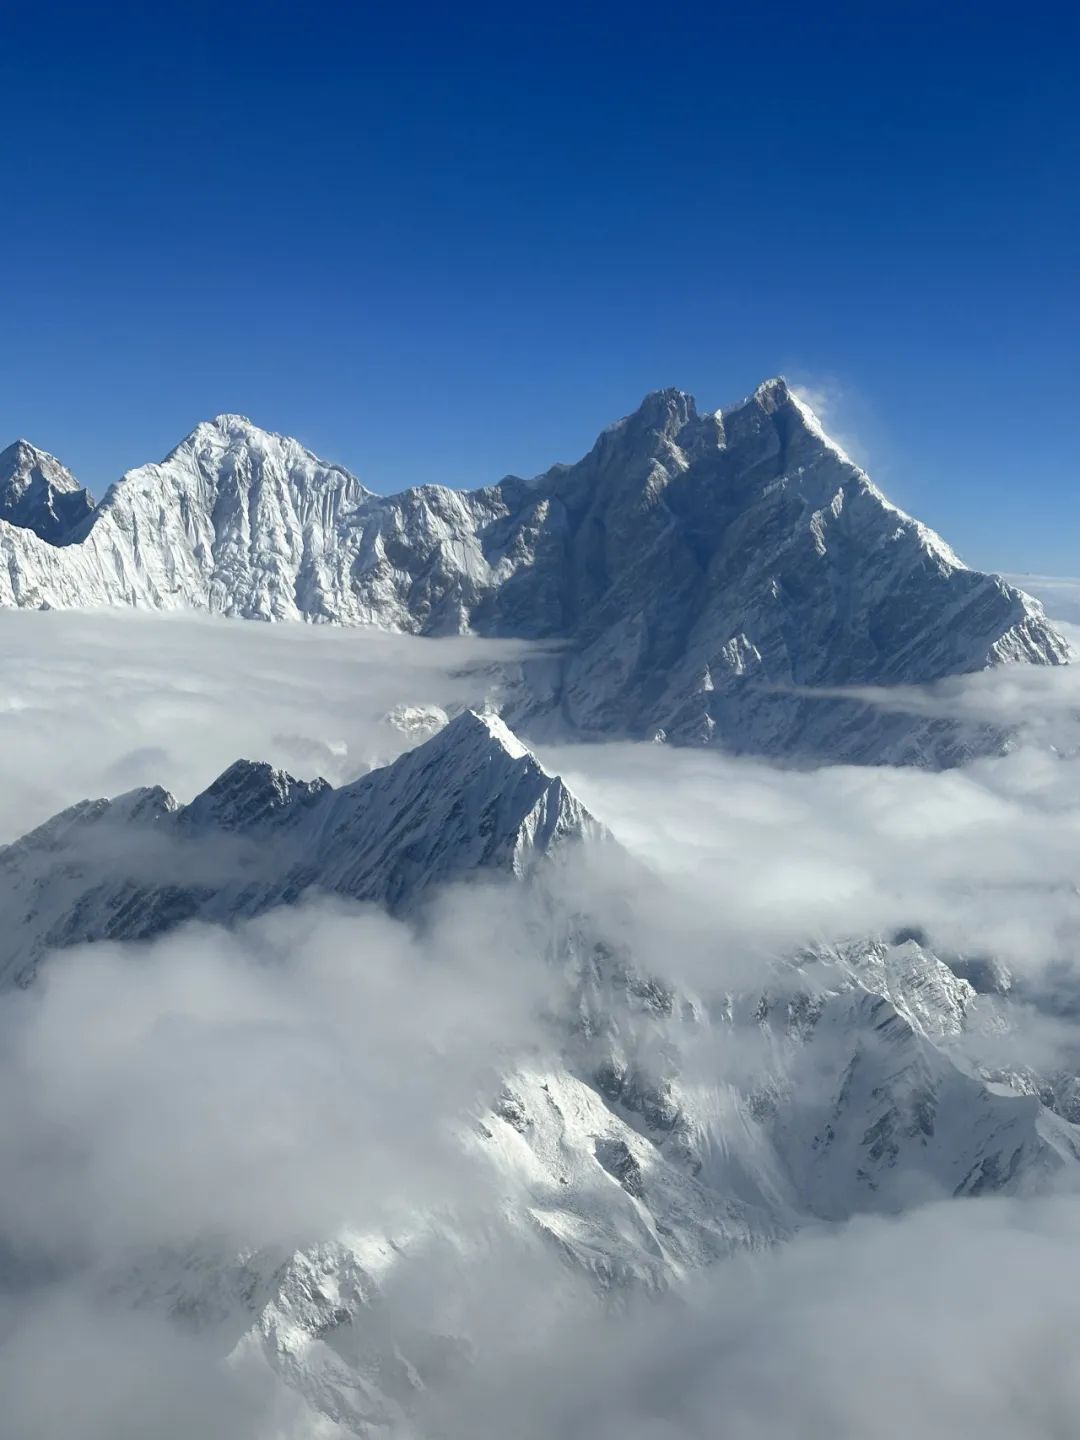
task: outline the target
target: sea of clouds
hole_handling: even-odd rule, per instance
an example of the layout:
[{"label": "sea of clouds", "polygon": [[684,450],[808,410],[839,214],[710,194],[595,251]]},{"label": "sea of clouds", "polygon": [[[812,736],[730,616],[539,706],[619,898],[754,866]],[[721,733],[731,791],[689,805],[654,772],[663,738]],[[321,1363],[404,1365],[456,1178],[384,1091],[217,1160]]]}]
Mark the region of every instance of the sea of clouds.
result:
[{"label": "sea of clouds", "polygon": [[[465,1160],[457,1135],[516,1057],[544,1055],[553,984],[516,893],[494,887],[444,895],[422,928],[360,907],[314,901],[228,929],[195,925],[146,945],[98,945],[52,957],[31,989],[0,997],[0,1432],[22,1440],[311,1440],[340,1434],[244,1357],[222,1364],[238,1337],[212,1324],[182,1330],[115,1277],[131,1264],[167,1266],[192,1242],[279,1257],[351,1226],[378,1228],[438,1205],[454,1215],[455,1234],[487,1237],[479,1266],[438,1250],[394,1283],[380,1324],[467,1333],[475,1360],[417,1402],[414,1436],[646,1440],[727,1437],[1058,1436],[1072,1432],[1080,1398],[1071,1342],[1080,1313],[1080,1209],[1074,1196],[941,1204],[801,1235],[773,1253],[729,1261],[673,1298],[601,1312],[557,1261],[493,1253],[486,1172]],[[876,701],[1008,724],[1016,733],[1010,753],[946,773],[850,767],[799,768],[651,745],[545,745],[540,753],[658,883],[638,888],[621,858],[598,860],[565,880],[650,969],[693,991],[751,986],[762,967],[803,943],[918,930],[943,954],[995,957],[1018,978],[1013,1031],[1031,1063],[1060,1063],[1077,1051],[1072,1011],[1080,914],[1080,669],[1006,671]],[[391,707],[481,704],[495,666],[521,647],[179,617],[0,612],[0,836],[10,840],[75,800],[160,782],[185,801],[240,755],[343,783],[412,743],[384,718]],[[716,1057],[736,1071],[753,1057]]]}]

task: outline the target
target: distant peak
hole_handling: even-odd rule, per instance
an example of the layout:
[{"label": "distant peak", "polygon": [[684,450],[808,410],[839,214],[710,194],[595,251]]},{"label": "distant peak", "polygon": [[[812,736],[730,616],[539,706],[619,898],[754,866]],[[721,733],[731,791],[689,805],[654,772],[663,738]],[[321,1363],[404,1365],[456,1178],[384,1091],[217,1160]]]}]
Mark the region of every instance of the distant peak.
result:
[{"label": "distant peak", "polygon": [[637,409],[603,431],[597,443],[602,446],[610,445],[613,439],[630,439],[638,443],[648,438],[648,443],[653,444],[656,436],[672,441],[697,414],[695,402],[691,395],[676,388],[667,388],[648,393]]},{"label": "distant peak", "polygon": [[55,457],[20,437],[0,453],[0,520],[31,531],[49,544],[58,545],[64,542],[93,511],[93,499],[66,467]]},{"label": "distant peak", "polygon": [[252,783],[269,784],[280,789],[286,789],[296,781],[284,770],[274,767],[267,762],[250,760],[241,758],[235,761],[212,782],[206,793],[213,791],[244,786]]},{"label": "distant peak", "polygon": [[263,430],[247,417],[236,413],[222,412],[210,419],[201,421],[180,444],[185,445],[207,439],[220,443],[222,437],[227,441],[249,441],[263,437],[274,439],[282,438]]},{"label": "distant peak", "polygon": [[239,759],[231,765],[204,791],[203,795],[237,793],[243,791],[259,790],[284,802],[297,792],[318,791],[327,788],[328,782],[320,778],[310,783],[299,780],[286,771],[273,766],[267,762]]},{"label": "distant peak", "polygon": [[188,805],[183,813],[185,824],[204,824],[210,822],[235,826],[248,826],[290,806],[317,797],[330,788],[324,779],[307,782],[298,780],[285,771],[266,763],[241,759],[233,763]]},{"label": "distant peak", "polygon": [[43,455],[47,453],[39,449],[26,439],[20,437],[0,452],[0,461],[10,457],[25,453],[33,455]]},{"label": "distant peak", "polygon": [[638,410],[643,410],[653,407],[664,407],[674,404],[684,404],[693,409],[695,402],[693,396],[677,387],[670,386],[647,392]]},{"label": "distant peak", "polygon": [[670,387],[648,393],[631,419],[639,421],[651,428],[667,430],[671,425],[678,429],[697,414],[694,396],[676,388]]},{"label": "distant peak", "polygon": [[179,449],[207,439],[218,442],[223,438],[227,441],[238,440],[251,440],[261,437],[272,439],[284,438],[263,430],[248,418],[242,415],[228,412],[223,412],[210,419],[200,421],[176,448]]},{"label": "distant peak", "polygon": [[465,710],[458,715],[426,743],[431,746],[454,745],[464,742],[498,748],[514,759],[531,756],[531,752],[496,713]]},{"label": "distant peak", "polygon": [[44,463],[52,467],[63,469],[62,463],[54,456],[24,438],[18,438],[0,452],[0,467],[40,464]]},{"label": "distant peak", "polygon": [[403,835],[412,835],[409,856],[438,855],[442,875],[474,869],[478,862],[524,875],[537,857],[557,847],[567,838],[607,834],[559,778],[548,771],[495,713],[464,710],[428,741],[398,757],[390,766],[369,773],[340,792],[350,802],[359,801],[362,814],[389,807]]},{"label": "distant peak", "polygon": [[811,436],[846,464],[859,468],[839,443],[829,436],[814,410],[782,376],[776,376],[762,382],[748,399],[720,413],[725,426],[738,423],[739,419],[754,413],[771,417],[783,414],[785,422],[796,424],[806,435]]},{"label": "distant peak", "polygon": [[752,398],[760,404],[768,408],[776,408],[792,398],[790,388],[784,376],[777,376],[764,380],[755,390]]}]

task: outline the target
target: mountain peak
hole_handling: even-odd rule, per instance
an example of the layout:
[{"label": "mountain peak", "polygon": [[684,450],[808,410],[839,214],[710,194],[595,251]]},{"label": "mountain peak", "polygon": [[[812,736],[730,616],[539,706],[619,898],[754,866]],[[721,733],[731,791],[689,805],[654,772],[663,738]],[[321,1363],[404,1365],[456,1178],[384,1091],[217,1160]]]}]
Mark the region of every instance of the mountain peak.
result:
[{"label": "mountain peak", "polygon": [[94,510],[94,502],[88,491],[81,487],[72,473],[53,455],[20,438],[0,452],[0,519],[18,527],[32,531],[50,544],[61,545]]},{"label": "mountain peak", "polygon": [[666,435],[674,435],[690,420],[696,417],[696,404],[693,396],[677,388],[669,387],[651,392],[645,396],[637,410],[627,418],[634,427],[660,431]]},{"label": "mountain peak", "polygon": [[657,455],[667,443],[673,443],[689,423],[698,417],[693,396],[676,388],[667,388],[648,393],[636,409],[604,429],[599,436],[590,454],[605,461],[613,461],[622,466],[628,455]]},{"label": "mountain peak", "polygon": [[40,459],[56,459],[24,438],[20,437],[0,451],[0,472],[29,460]]},{"label": "mountain peak", "polygon": [[285,771],[266,763],[242,759],[233,763],[183,810],[183,823],[188,827],[213,824],[231,829],[246,829],[270,820],[298,803],[304,805],[330,789],[327,781],[320,779],[310,782],[298,780]]},{"label": "mountain peak", "polygon": [[[222,452],[249,451],[260,463],[269,456],[287,470],[289,480],[296,486],[306,486],[316,479],[344,485],[351,498],[361,498],[368,495],[358,478],[342,465],[323,459],[294,437],[265,429],[247,417],[236,413],[222,412],[211,419],[202,421],[165,457],[164,466],[174,462],[189,463],[193,451],[199,456],[208,449],[211,457],[204,457],[200,463],[214,465],[220,463],[216,457]],[[139,467],[127,473],[141,475],[148,467]]]},{"label": "mountain peak", "polygon": [[[680,743],[732,745],[765,753],[871,759],[912,754],[927,764],[962,752],[952,739],[933,740],[913,722],[840,700],[804,698],[807,688],[922,683],[1011,661],[1060,664],[1070,652],[1032,601],[991,577],[964,570],[939,537],[892,505],[825,432],[804,399],[778,375],[723,412],[698,416],[691,395],[674,387],[653,391],[631,414],[604,430],[584,458],[527,481],[470,492],[425,486],[376,500],[348,471],[231,411],[204,422],[163,462],[131,470],[77,528],[45,531],[59,513],[54,487],[42,486],[43,506],[0,514],[64,546],[56,555],[3,527],[9,562],[0,568],[0,602],[21,607],[127,605],[150,609],[191,608],[256,619],[326,621],[432,635],[475,632],[493,637],[559,642],[557,652],[508,676],[513,712],[595,735],[664,736]],[[459,751],[476,771],[500,753],[507,769],[537,764],[493,718],[473,715],[445,728],[430,755]]]},{"label": "mountain peak", "polygon": [[24,438],[19,438],[0,452],[0,484],[6,484],[17,478],[22,478],[28,483],[30,478],[36,471],[51,483],[56,490],[63,493],[77,491],[81,488],[73,475],[57,458]]},{"label": "mountain peak", "polygon": [[286,438],[264,430],[247,417],[236,413],[222,412],[209,419],[200,421],[171,453],[172,455],[199,440],[210,440],[217,443],[223,438],[228,442],[236,441],[269,440],[282,441]]},{"label": "mountain peak", "polygon": [[792,399],[792,393],[786,379],[782,376],[776,376],[762,381],[753,393],[753,400],[763,407],[772,410]]},{"label": "mountain peak", "polygon": [[233,438],[248,438],[253,436],[286,439],[259,426],[248,417],[237,413],[223,412],[214,416],[207,424]]},{"label": "mountain peak", "polygon": [[460,743],[479,744],[489,749],[498,749],[514,760],[533,755],[500,717],[493,712],[466,709],[455,717],[427,743],[440,742],[443,747]]},{"label": "mountain peak", "polygon": [[[526,875],[541,858],[560,849],[565,841],[607,833],[557,776],[552,776],[498,716],[466,709],[430,739],[381,770],[374,771],[335,794],[341,808],[368,826],[379,823],[380,815],[408,862],[386,877],[383,895],[393,906],[399,903],[398,885],[418,891],[477,870]],[[376,859],[385,869],[385,856]],[[358,823],[349,817],[347,828]]]},{"label": "mountain peak", "polygon": [[[183,809],[163,790],[150,787],[113,800],[83,801],[0,853],[0,900],[7,913],[27,913],[23,931],[0,934],[0,985],[17,976],[27,979],[46,950],[99,938],[146,938],[194,918],[235,920],[294,900],[310,889],[406,912],[446,885],[486,876],[520,881],[572,843],[610,838],[558,777],[548,774],[498,717],[465,711],[428,742],[337,790],[321,779],[306,783],[267,763],[237,760]],[[107,848],[86,841],[88,829],[103,820],[132,843]],[[134,869],[116,874],[117,854]],[[140,882],[135,895],[130,882],[136,872]],[[154,845],[142,844],[152,829]]]}]

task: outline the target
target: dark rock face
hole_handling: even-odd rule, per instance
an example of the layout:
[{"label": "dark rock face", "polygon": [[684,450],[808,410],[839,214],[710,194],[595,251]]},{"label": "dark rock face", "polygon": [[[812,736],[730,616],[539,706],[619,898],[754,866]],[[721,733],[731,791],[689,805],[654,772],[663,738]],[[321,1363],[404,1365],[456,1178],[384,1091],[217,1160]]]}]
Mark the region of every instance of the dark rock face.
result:
[{"label": "dark rock face", "polygon": [[0,520],[30,530],[52,545],[62,545],[93,511],[94,502],[89,492],[80,486],[71,473],[52,456],[20,440],[0,453]]},{"label": "dark rock face", "polygon": [[[534,481],[530,521],[518,530],[518,544],[531,544],[538,562],[479,603],[471,615],[476,628],[498,634],[571,635],[571,647],[556,674],[530,673],[530,688],[559,717],[586,735],[619,733],[761,753],[863,761],[909,760],[946,765],[999,744],[1002,737],[898,713],[839,690],[924,683],[1006,662],[1062,663],[1069,653],[1032,602],[998,578],[967,570],[937,536],[896,509],[822,432],[813,417],[780,381],[763,385],[747,403],[724,415],[698,416],[689,397],[665,391],[604,435],[584,461]],[[544,571],[553,565],[563,574],[556,587]]]},{"label": "dark rock face", "polygon": [[299,780],[262,762],[238,761],[184,808],[159,787],[141,789],[114,799],[81,802],[0,851],[0,913],[7,923],[0,941],[0,983],[30,984],[40,958],[49,950],[91,941],[148,939],[193,918],[227,923],[294,901],[309,889],[405,911],[442,884],[494,873],[524,878],[536,863],[576,840],[608,836],[557,777],[549,775],[497,718],[464,711],[425,744],[343,788]]},{"label": "dark rock face", "polygon": [[601,1138],[596,1141],[596,1157],[601,1166],[619,1182],[629,1195],[640,1199],[644,1192],[644,1184],[641,1166],[631,1152],[626,1141],[620,1138],[613,1139]]}]

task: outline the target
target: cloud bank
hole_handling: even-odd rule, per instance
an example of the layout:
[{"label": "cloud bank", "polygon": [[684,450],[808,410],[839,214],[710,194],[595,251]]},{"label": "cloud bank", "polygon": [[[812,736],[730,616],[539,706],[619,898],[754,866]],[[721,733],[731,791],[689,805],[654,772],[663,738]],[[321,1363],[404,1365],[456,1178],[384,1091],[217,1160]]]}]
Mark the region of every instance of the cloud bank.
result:
[{"label": "cloud bank", "polygon": [[[519,893],[496,885],[447,893],[424,926],[317,899],[234,928],[191,926],[148,945],[97,945],[50,958],[38,985],[0,1001],[0,1008],[0,1371],[6,1423],[19,1440],[187,1440],[339,1440],[348,1432],[302,1403],[237,1331],[233,1288],[267,1285],[291,1252],[354,1230],[400,1237],[434,1213],[452,1216],[453,1243],[413,1237],[416,1262],[392,1269],[369,1330],[350,1339],[388,1356],[419,1334],[454,1337],[438,1383],[416,1389],[383,1432],[400,1436],[668,1440],[810,1436],[1046,1437],[1070,1434],[1080,1401],[1070,1345],[1079,1318],[1076,1197],[930,1204],[901,1217],[810,1228],[774,1252],[731,1259],[668,1301],[595,1296],[542,1244],[506,1245],[492,1173],[461,1142],[513,1063],[548,1063],[559,992]],[[546,746],[541,753],[647,870],[606,857],[564,876],[567,899],[588,907],[654,973],[702,996],[756,985],[782,955],[808,941],[918,929],[943,954],[996,957],[1014,973],[1014,992],[984,1002],[1009,1009],[1012,1036],[988,1026],[973,1038],[989,1061],[1076,1066],[1080,671],[1014,671],[957,682],[911,701],[1018,724],[1012,753],[945,774],[843,767],[796,771],[742,758],[640,745]],[[241,754],[342,782],[409,743],[381,718],[396,703],[455,705],[478,697],[497,651],[485,646],[166,617],[1,614],[0,828],[9,838],[80,797],[162,782],[186,798]],[[701,1051],[716,1086],[742,1084],[763,1061],[757,1042]],[[222,1258],[218,1314],[190,1262],[194,1245]],[[160,1295],[180,1304],[195,1291],[214,1312],[179,1326]]]},{"label": "cloud bank", "polygon": [[813,1440],[901,1440],[915,1433],[936,1440],[978,1436],[986,1440],[1045,1440],[1073,1433],[1080,1397],[1071,1341],[1080,1317],[1080,1269],[1076,1257],[1080,1218],[1074,1196],[1020,1204],[992,1200],[932,1206],[893,1220],[859,1220],[831,1233],[808,1233],[770,1255],[730,1261],[673,1303],[632,1310],[608,1321],[567,1327],[559,1314],[533,1353],[501,1356],[482,1384],[441,1398],[442,1415],[432,1418],[432,1434],[499,1436],[512,1440],[617,1440],[706,1440],[718,1434],[737,1440],[798,1436]]},{"label": "cloud bank", "polygon": [[81,797],[116,794],[143,784],[162,784],[185,801],[238,758],[265,760],[306,778],[319,774],[335,784],[344,783],[416,743],[384,720],[399,705],[455,707],[480,703],[492,684],[491,666],[525,652],[518,642],[418,638],[319,626],[263,625],[198,615],[149,615],[138,612],[37,612],[4,610],[0,614],[0,838],[11,839]]}]

